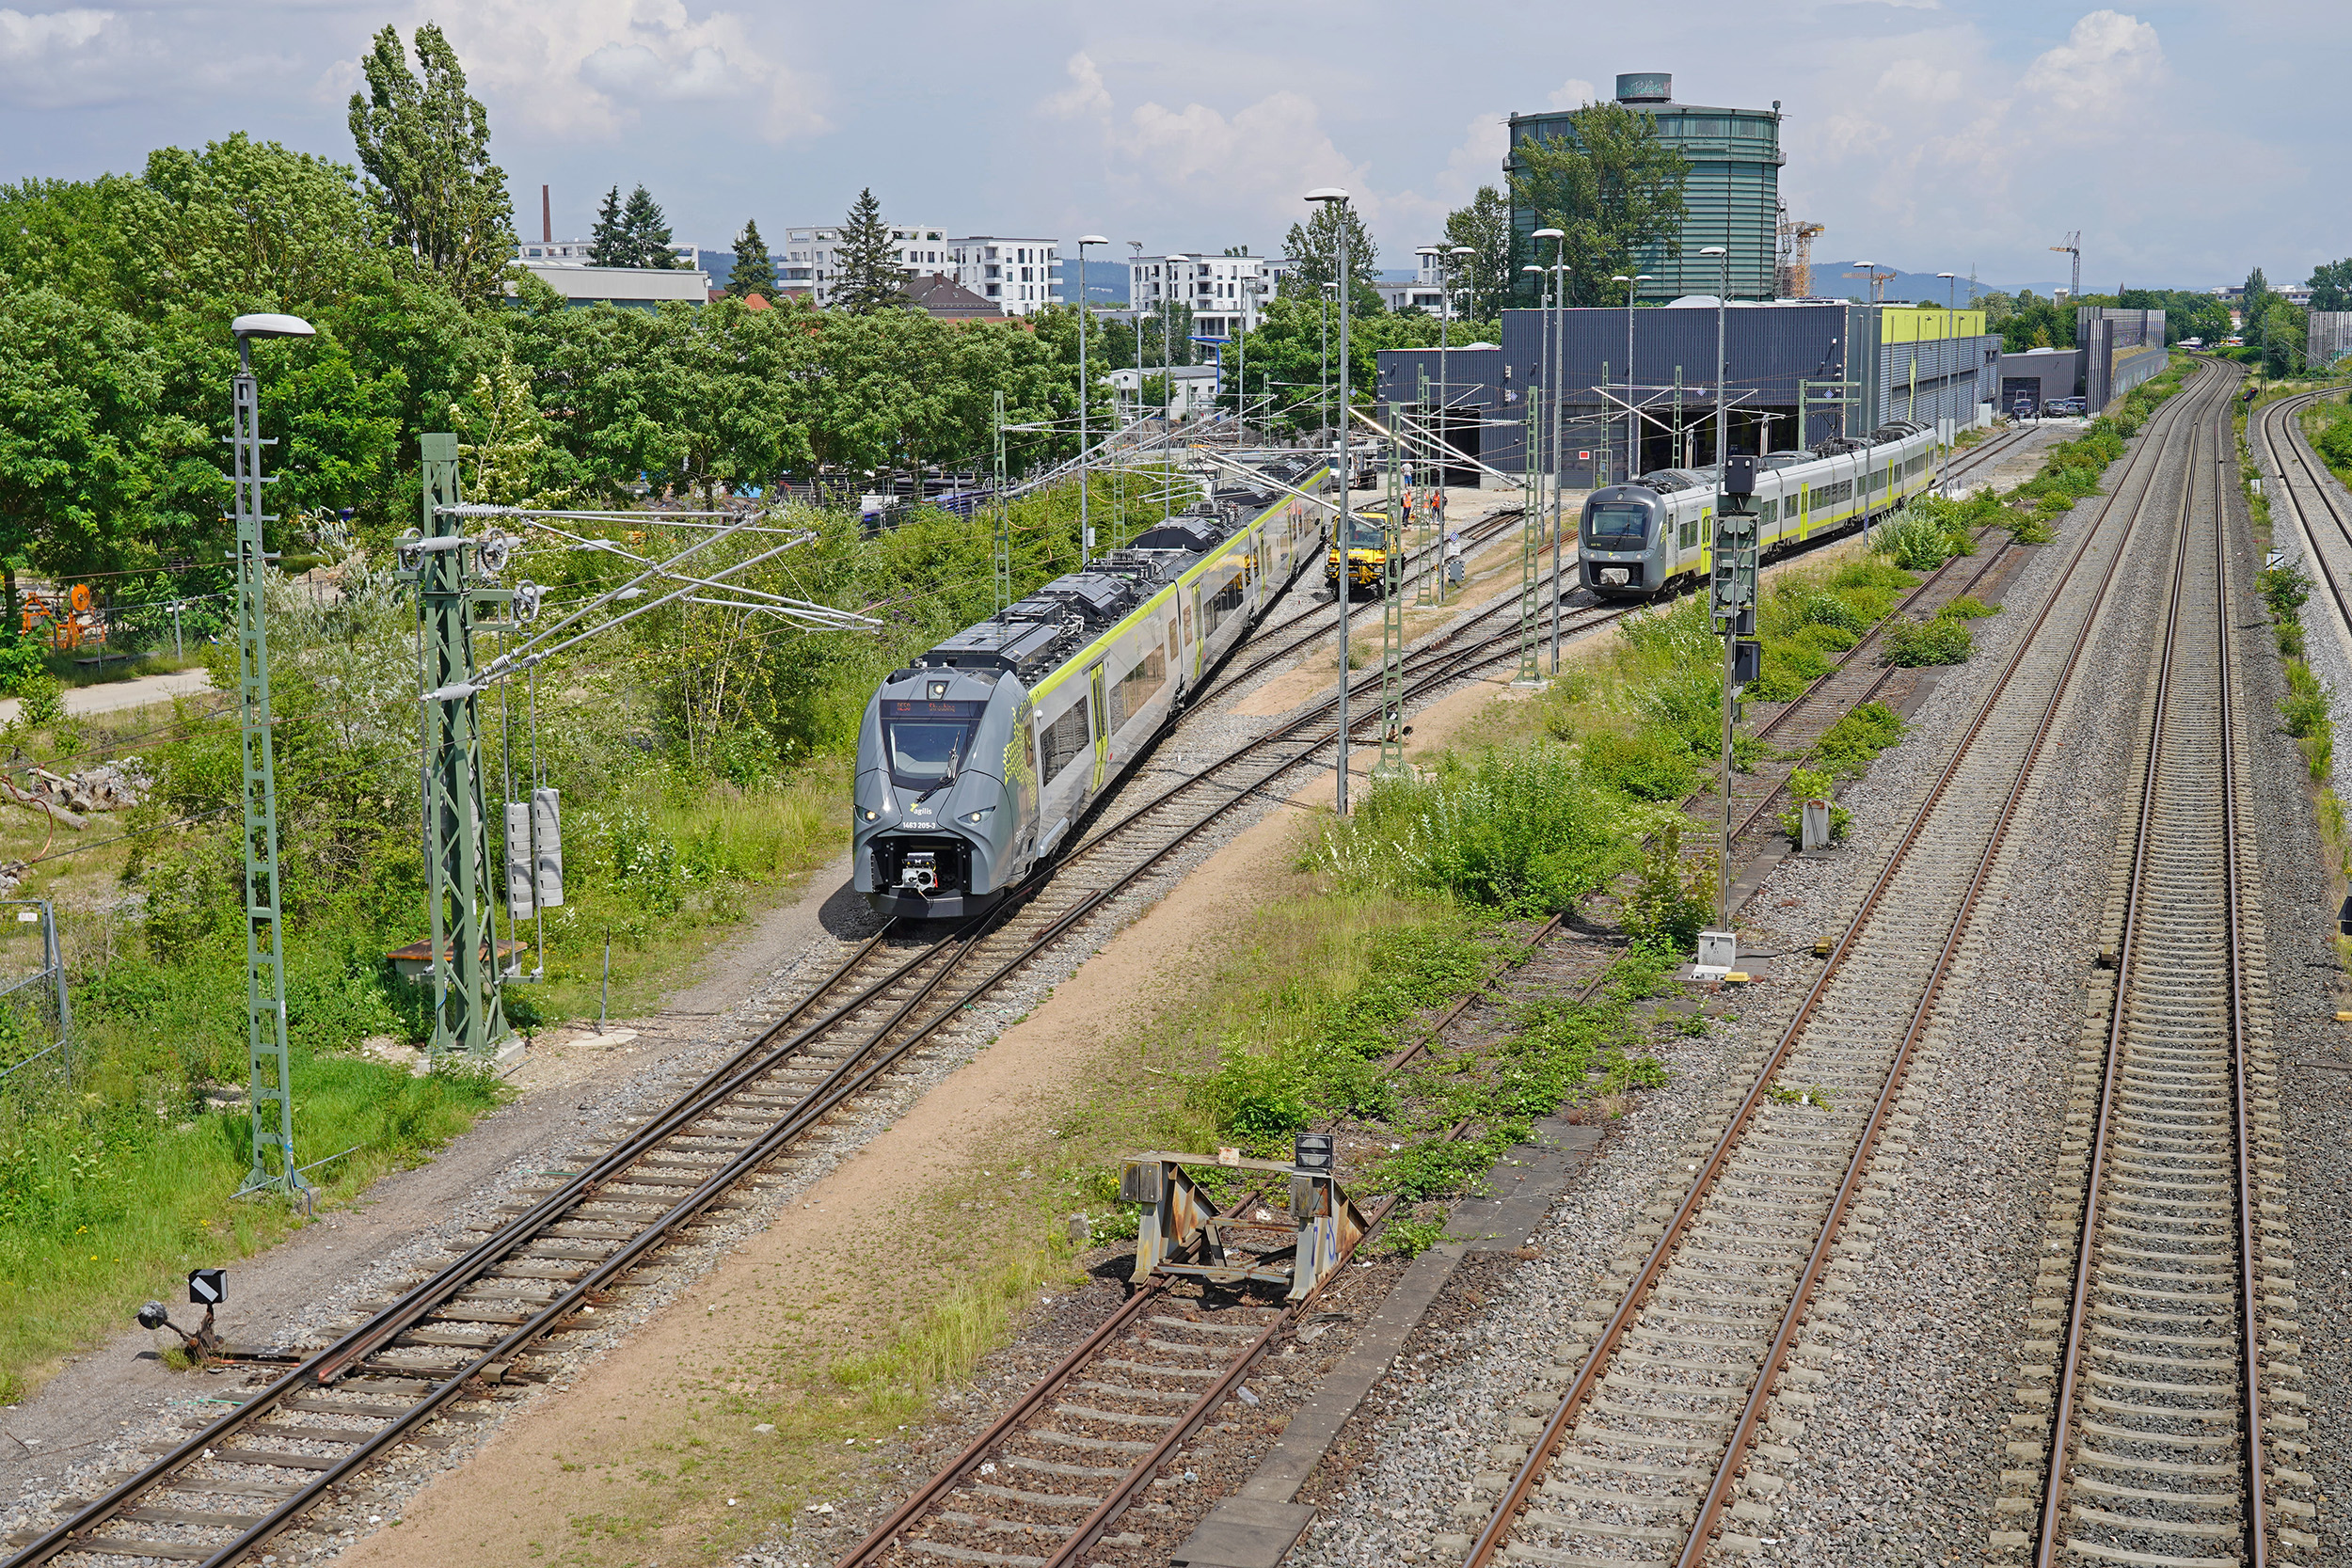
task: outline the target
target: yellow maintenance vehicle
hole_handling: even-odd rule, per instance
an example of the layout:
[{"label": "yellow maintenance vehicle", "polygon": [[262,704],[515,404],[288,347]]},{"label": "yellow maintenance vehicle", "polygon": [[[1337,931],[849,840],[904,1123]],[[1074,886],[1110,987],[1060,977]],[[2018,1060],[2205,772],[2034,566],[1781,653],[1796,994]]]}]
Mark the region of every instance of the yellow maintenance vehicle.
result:
[{"label": "yellow maintenance vehicle", "polygon": [[[1346,546],[1350,595],[1377,597],[1382,591],[1386,565],[1386,519],[1383,506],[1351,513],[1346,524],[1347,534]],[[1340,571],[1340,547],[1335,544],[1327,550],[1326,582],[1337,586]],[[1405,540],[1409,548],[1409,536]]]}]

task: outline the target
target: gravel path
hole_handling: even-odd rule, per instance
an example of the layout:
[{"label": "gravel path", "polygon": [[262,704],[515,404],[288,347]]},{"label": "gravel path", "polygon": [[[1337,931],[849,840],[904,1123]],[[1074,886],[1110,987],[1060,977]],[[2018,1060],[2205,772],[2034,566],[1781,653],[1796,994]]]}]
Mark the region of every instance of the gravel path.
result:
[{"label": "gravel path", "polygon": [[[1980,1552],[2000,1461],[1999,1430],[2027,1298],[2029,1243],[2045,1200],[2115,827],[2114,774],[2139,707],[2153,572],[2128,564],[2107,612],[2029,789],[1956,982],[1913,1070],[1901,1109],[1917,1117],[1900,1176],[1875,1196],[1876,1248],[1863,1244],[1805,1338],[1825,1378],[1811,1388],[1803,1462],[1787,1466],[1761,1561],[1814,1563],[1942,1562]],[[1494,1286],[1484,1318],[1468,1329],[1425,1330],[1374,1395],[1387,1418],[1387,1448],[1340,1490],[1291,1560],[1318,1566],[1451,1559],[1460,1543],[1438,1537],[1484,1523],[1486,1501],[1461,1507],[1474,1474],[1510,1469],[1535,1418],[1549,1415],[1557,1393],[1535,1375],[1549,1348],[1615,1302],[1592,1296],[1605,1259],[1641,1257],[1630,1225],[1655,1195],[1680,1195],[1684,1145],[1702,1132],[1701,1109],[1742,1090],[1818,972],[1811,945],[1842,925],[2096,508],[2095,502],[2067,519],[2058,546],[2036,552],[2005,592],[2010,613],[1977,624],[1978,657],[1941,676],[1906,736],[1841,798],[1853,814],[1851,847],[1826,859],[1784,861],[1743,912],[1743,947],[1758,978],[1741,1020],[1614,1136],[1537,1244],[1540,1258]]]}]

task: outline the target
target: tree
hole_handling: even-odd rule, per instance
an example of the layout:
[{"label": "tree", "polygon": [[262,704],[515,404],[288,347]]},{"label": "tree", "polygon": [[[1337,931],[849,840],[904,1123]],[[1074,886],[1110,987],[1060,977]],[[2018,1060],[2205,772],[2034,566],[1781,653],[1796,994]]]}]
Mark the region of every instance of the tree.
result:
[{"label": "tree", "polygon": [[2262,267],[2256,266],[2249,272],[2244,285],[2240,306],[2241,334],[2249,344],[2258,341],[2263,332],[2271,293]]},{"label": "tree", "polygon": [[1448,246],[1470,246],[1472,256],[1453,258],[1457,291],[1467,297],[1455,303],[1457,314],[1483,303],[1496,309],[1511,291],[1513,249],[1509,205],[1499,190],[1491,186],[1481,186],[1468,205],[1450,214],[1444,227]]},{"label": "tree", "polygon": [[1293,223],[1285,241],[1285,253],[1298,264],[1284,274],[1279,288],[1280,296],[1311,300],[1320,297],[1323,287],[1338,279],[1341,241],[1344,232],[1349,273],[1356,285],[1354,309],[1361,314],[1378,314],[1384,307],[1374,284],[1377,275],[1374,265],[1379,249],[1352,203],[1323,201],[1305,224]]},{"label": "tree", "polygon": [[2312,293],[2309,308],[2312,310],[2331,312],[2352,310],[2352,257],[2340,261],[2319,264],[2313,270],[2308,281]]},{"label": "tree", "polygon": [[467,92],[464,70],[437,24],[426,23],[414,35],[421,79],[411,71],[397,31],[389,25],[376,35],[373,51],[361,63],[370,92],[350,99],[349,122],[361,165],[369,176],[368,193],[386,218],[388,242],[407,251],[463,298],[486,300],[498,290],[512,263],[517,243],[504,172],[488,161],[488,124],[484,105]]},{"label": "tree", "polygon": [[[1519,171],[1510,176],[1511,206],[1534,216],[1534,228],[1553,227],[1565,230],[1567,304],[1592,306],[1623,303],[1623,291],[1608,279],[1634,273],[1637,255],[1651,246],[1674,247],[1689,213],[1683,193],[1691,166],[1678,150],[1660,139],[1654,118],[1603,102],[1569,113],[1565,134],[1555,137],[1524,136],[1517,149]],[[1549,256],[1527,258],[1549,264]]]},{"label": "tree", "polygon": [[636,268],[654,270],[669,270],[683,267],[683,262],[670,248],[674,233],[660,206],[652,198],[642,182],[632,192],[620,218]]},{"label": "tree", "polygon": [[857,315],[904,308],[903,272],[894,249],[894,241],[877,200],[869,188],[863,190],[849,214],[835,254],[834,275],[828,293],[833,308]]},{"label": "tree", "polygon": [[776,292],[775,269],[770,253],[756,228],[755,220],[747,220],[744,230],[733,240],[735,261],[724,287],[726,294],[741,299],[756,293],[772,300]]},{"label": "tree", "polygon": [[592,231],[591,262],[598,267],[634,267],[635,250],[622,217],[622,198],[616,183],[600,205],[598,216]]}]

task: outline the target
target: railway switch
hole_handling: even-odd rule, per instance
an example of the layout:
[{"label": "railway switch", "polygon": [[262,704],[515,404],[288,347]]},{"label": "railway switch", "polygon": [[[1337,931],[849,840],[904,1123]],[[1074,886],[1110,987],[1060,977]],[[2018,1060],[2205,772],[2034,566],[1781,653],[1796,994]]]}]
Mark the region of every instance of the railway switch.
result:
[{"label": "railway switch", "polygon": [[[1288,1300],[1301,1300],[1335,1270],[1368,1228],[1363,1216],[1334,1179],[1334,1149],[1328,1134],[1309,1134],[1296,1141],[1294,1163],[1245,1158],[1236,1160],[1189,1154],[1150,1153],[1132,1157],[1122,1171],[1120,1195],[1123,1200],[1148,1205],[1139,1218],[1134,1283],[1141,1284],[1156,1275],[1192,1277],[1225,1286],[1253,1283],[1288,1286]],[[1288,1178],[1288,1213],[1278,1214],[1255,1202],[1223,1215],[1187,1174],[1186,1166],[1223,1165]],[[1269,1232],[1291,1230],[1288,1245],[1264,1246]],[[1199,1261],[1184,1260],[1199,1243]],[[1245,1245],[1243,1232],[1255,1239]]]}]

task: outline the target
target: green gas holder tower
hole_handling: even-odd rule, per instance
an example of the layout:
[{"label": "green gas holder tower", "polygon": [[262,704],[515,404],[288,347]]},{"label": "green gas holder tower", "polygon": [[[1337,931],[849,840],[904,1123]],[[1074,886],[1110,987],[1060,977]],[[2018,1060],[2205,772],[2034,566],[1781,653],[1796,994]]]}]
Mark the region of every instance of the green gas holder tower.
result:
[{"label": "green gas holder tower", "polygon": [[[1634,272],[1652,276],[1636,296],[1642,302],[1659,302],[1688,294],[1714,294],[1719,287],[1719,262],[1699,251],[1717,245],[1728,250],[1731,298],[1759,300],[1774,298],[1779,169],[1786,159],[1778,141],[1780,119],[1777,103],[1771,110],[1709,107],[1673,102],[1671,74],[1645,72],[1617,75],[1615,102],[1626,109],[1653,118],[1661,139],[1681,151],[1691,166],[1684,195],[1688,213],[1678,245],[1652,247],[1637,258]],[[1505,175],[1520,173],[1518,149],[1526,138],[1549,140],[1572,135],[1568,111],[1510,116]],[[1537,247],[1530,236],[1541,224],[1534,213],[1514,205],[1511,221],[1520,261],[1533,258]]]}]

